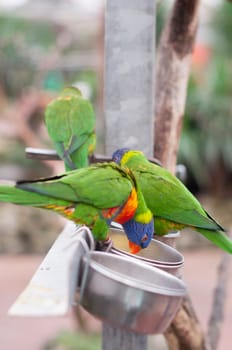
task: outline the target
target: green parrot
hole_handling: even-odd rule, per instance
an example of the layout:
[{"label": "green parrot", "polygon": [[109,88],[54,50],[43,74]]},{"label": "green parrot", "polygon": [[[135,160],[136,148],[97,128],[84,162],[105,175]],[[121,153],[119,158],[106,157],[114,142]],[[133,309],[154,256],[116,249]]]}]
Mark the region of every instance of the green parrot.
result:
[{"label": "green parrot", "polygon": [[73,221],[78,224],[82,224],[88,226],[92,231],[94,238],[98,241],[103,241],[107,240],[108,227],[112,220],[121,224],[128,238],[131,253],[135,253],[149,245],[154,233],[154,226],[152,214],[146,205],[141,191],[132,173],[113,163],[104,163],[68,172],[64,174],[53,177],[29,181],[19,181],[11,185],[4,183],[0,185],[0,202],[8,202],[16,204],[48,209],[56,212]]},{"label": "green parrot", "polygon": [[68,171],[88,166],[88,157],[93,153],[96,144],[95,125],[95,117],[93,109],[90,102],[82,97],[80,90],[74,87],[66,87],[58,97],[49,103],[45,110],[45,123],[50,137],[59,156],[64,162],[66,171]]},{"label": "green parrot", "polygon": [[172,231],[181,230],[186,227],[189,227],[200,233],[209,240],[222,249],[231,254],[232,254],[232,242],[226,234],[224,229],[206,212],[198,201],[178,178],[173,175],[166,169],[155,164],[150,163],[142,152],[128,149],[129,148],[123,148],[114,152],[112,157],[115,162],[132,170],[141,188],[147,205],[153,214],[154,218],[154,229],[156,235],[165,235]]}]

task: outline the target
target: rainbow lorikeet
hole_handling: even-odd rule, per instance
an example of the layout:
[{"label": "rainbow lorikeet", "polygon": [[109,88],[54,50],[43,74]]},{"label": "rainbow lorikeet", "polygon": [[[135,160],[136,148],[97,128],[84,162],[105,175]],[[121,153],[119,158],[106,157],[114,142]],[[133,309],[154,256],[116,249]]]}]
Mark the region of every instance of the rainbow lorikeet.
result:
[{"label": "rainbow lorikeet", "polygon": [[45,110],[45,123],[50,137],[59,156],[64,162],[66,171],[72,170],[88,166],[88,156],[92,154],[95,148],[96,143],[95,126],[95,115],[91,103],[82,97],[80,90],[74,87],[69,87],[64,89],[58,97],[49,103]]},{"label": "rainbow lorikeet", "polygon": [[226,234],[224,229],[206,212],[198,201],[178,178],[173,175],[166,169],[155,164],[150,163],[142,152],[125,148],[115,151],[112,157],[115,162],[132,170],[141,188],[147,205],[153,214],[154,218],[154,227],[156,235],[164,235],[172,231],[180,230],[186,227],[190,227],[200,233],[216,245],[227,252],[232,253],[232,242]]},{"label": "rainbow lorikeet", "polygon": [[147,247],[154,233],[154,227],[152,214],[146,205],[142,194],[133,175],[130,171],[126,171],[115,163],[103,163],[97,165],[68,172],[58,176],[30,181],[20,181],[13,184],[15,185],[4,184],[0,184],[0,202],[7,202],[52,210],[62,215],[78,224],[83,224],[89,227],[92,231],[94,238],[98,241],[103,241],[107,239],[107,235],[108,227],[112,220],[121,224],[128,238],[131,252],[135,253],[141,249]]}]

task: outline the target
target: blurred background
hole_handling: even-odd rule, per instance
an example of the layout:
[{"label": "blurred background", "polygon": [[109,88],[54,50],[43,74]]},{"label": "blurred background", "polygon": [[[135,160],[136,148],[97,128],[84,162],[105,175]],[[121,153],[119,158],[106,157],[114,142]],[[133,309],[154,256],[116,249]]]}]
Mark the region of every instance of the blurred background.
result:
[{"label": "blurred background", "polygon": [[[62,163],[53,161],[41,162],[25,158],[25,147],[52,148],[44,126],[44,108],[64,87],[72,84],[79,87],[85,96],[92,101],[97,119],[97,152],[104,153],[103,75],[104,63],[104,0],[77,0],[0,0],[0,178],[9,179],[28,179],[40,176],[48,176],[63,170]],[[231,40],[232,24],[232,4],[228,1],[205,1],[201,5],[200,23],[195,47],[192,58],[191,74],[188,87],[186,108],[180,145],[178,163],[186,165],[188,177],[185,184],[199,198],[206,209],[228,229],[232,226],[232,136],[232,106],[231,102],[232,88]],[[21,291],[64,225],[64,221],[53,214],[37,209],[24,208],[1,203],[0,214],[0,282],[3,298],[0,298],[0,339],[1,349],[14,349],[16,343],[20,349],[100,349],[100,323],[85,314],[78,320],[74,312],[66,318],[54,320],[10,320],[6,315],[7,309]],[[186,255],[186,271],[192,270],[192,280],[186,275],[187,280],[194,290],[196,301],[200,302],[196,285],[198,276],[193,274],[196,266],[200,255],[213,289],[215,274],[210,275],[210,262],[214,265],[219,256],[218,250],[212,248],[207,241],[190,233],[181,237],[177,247]],[[171,5],[174,1],[157,1],[157,26],[156,31],[157,43]],[[207,313],[202,311],[200,306],[202,321],[206,323]],[[92,336],[85,337],[83,331],[89,331]],[[232,312],[226,317],[232,321]],[[25,335],[30,324],[32,329]],[[73,331],[83,329],[78,334]],[[204,260],[207,251],[208,260]],[[208,311],[210,307],[210,297],[208,303]],[[227,349],[223,344],[221,349]]]}]

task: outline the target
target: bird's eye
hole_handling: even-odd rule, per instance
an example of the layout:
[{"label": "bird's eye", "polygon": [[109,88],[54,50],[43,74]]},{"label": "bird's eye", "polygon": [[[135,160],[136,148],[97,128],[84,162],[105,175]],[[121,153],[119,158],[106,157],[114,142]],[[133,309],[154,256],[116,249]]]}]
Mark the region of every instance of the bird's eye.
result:
[{"label": "bird's eye", "polygon": [[143,243],[147,241],[148,237],[148,235],[146,234],[142,237],[141,242]]}]

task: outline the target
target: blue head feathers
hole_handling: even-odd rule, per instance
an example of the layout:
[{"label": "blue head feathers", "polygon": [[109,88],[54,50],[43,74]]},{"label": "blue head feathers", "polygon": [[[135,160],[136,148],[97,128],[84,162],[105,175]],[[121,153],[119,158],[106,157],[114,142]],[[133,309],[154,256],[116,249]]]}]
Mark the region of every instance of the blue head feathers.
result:
[{"label": "blue head feathers", "polygon": [[135,244],[141,248],[146,248],[149,244],[154,234],[154,222],[153,218],[149,223],[145,224],[137,221],[133,218],[122,225],[129,241]]},{"label": "blue head feathers", "polygon": [[112,160],[117,163],[119,164],[124,154],[131,150],[130,148],[123,148],[116,150],[112,155]]}]

